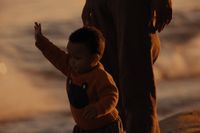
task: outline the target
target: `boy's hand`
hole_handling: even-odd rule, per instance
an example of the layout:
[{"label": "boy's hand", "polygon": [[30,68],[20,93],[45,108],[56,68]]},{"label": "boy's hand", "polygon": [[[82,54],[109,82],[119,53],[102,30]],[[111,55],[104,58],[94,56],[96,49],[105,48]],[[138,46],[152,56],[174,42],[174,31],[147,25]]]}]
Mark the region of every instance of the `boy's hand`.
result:
[{"label": "boy's hand", "polygon": [[34,26],[35,32],[35,40],[37,41],[42,35],[41,24],[37,22],[36,21]]},{"label": "boy's hand", "polygon": [[171,22],[172,16],[172,1],[170,0],[152,0],[151,11],[152,12],[151,15],[152,15],[151,17],[152,19],[150,23],[151,28],[154,28],[156,32],[157,29],[160,33],[164,28],[165,26]]},{"label": "boy's hand", "polygon": [[86,119],[92,119],[96,117],[97,115],[97,110],[94,105],[89,105],[84,108],[84,113],[83,111],[82,117]]}]

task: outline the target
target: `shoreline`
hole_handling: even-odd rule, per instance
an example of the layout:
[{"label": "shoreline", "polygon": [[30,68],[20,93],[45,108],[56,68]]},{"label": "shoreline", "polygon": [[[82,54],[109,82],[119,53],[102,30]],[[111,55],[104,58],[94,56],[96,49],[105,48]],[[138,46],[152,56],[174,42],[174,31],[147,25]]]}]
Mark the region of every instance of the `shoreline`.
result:
[{"label": "shoreline", "polygon": [[[51,133],[58,133],[56,132],[63,133],[71,133],[74,125],[75,124],[71,115],[69,111],[68,113],[62,111],[60,112],[52,112],[38,115],[37,117],[35,116],[25,119],[17,120],[8,122],[0,122],[0,132],[8,133],[13,132],[19,133],[22,132],[31,132],[35,133],[40,132],[47,133],[51,130]],[[199,109],[195,109],[179,112],[174,114],[159,121],[161,133],[199,133],[200,131],[200,107]]]}]

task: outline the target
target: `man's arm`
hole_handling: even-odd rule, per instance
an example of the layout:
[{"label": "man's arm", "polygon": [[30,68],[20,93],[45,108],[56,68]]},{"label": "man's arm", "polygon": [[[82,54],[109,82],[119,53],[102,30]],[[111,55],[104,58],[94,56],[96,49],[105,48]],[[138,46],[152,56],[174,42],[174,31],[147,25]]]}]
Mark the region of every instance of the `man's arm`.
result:
[{"label": "man's arm", "polygon": [[68,62],[68,55],[63,51],[57,47],[44,36],[43,35],[41,29],[41,24],[40,24],[36,22],[34,27],[35,29],[35,38],[36,42],[35,43],[36,47],[40,49],[44,56],[59,70],[64,74],[67,75],[68,65],[67,66]]}]

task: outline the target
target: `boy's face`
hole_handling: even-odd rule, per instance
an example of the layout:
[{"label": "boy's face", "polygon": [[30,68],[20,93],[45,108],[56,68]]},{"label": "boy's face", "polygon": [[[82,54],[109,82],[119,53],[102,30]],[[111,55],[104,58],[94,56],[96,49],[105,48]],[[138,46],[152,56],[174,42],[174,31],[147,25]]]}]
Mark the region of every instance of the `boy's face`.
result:
[{"label": "boy's face", "polygon": [[92,69],[93,65],[97,62],[95,59],[94,55],[92,55],[84,44],[78,43],[74,43],[69,41],[68,45],[67,46],[67,50],[70,57],[69,62],[69,64],[70,66],[73,71],[73,72],[78,73],[83,73],[87,72]]}]

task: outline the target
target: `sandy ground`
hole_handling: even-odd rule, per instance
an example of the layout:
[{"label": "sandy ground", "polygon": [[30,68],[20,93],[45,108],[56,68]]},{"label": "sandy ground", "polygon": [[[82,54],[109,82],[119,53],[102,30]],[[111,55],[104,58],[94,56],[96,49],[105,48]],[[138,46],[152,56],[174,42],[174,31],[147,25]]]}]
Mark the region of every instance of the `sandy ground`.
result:
[{"label": "sandy ground", "polygon": [[[0,133],[21,133],[25,132],[29,133],[58,133],[71,132],[74,123],[70,113],[65,88],[65,77],[52,66],[50,64],[34,46],[33,23],[36,21],[42,22],[44,33],[61,48],[65,48],[69,33],[75,29],[81,26],[81,21],[80,16],[84,1],[82,0],[28,0],[14,0],[10,1],[6,0],[1,0],[0,5],[0,70]],[[200,133],[199,123],[200,95],[200,51],[200,9],[199,0],[174,0],[174,17],[172,23],[167,27],[165,31],[160,34],[162,47],[160,56],[155,66],[156,81],[158,86],[158,112],[161,125],[161,129],[162,133]]]},{"label": "sandy ground", "polygon": [[161,121],[160,124],[161,129],[161,133],[200,133],[200,110],[193,110],[195,111],[191,111],[177,114],[166,119]]}]

